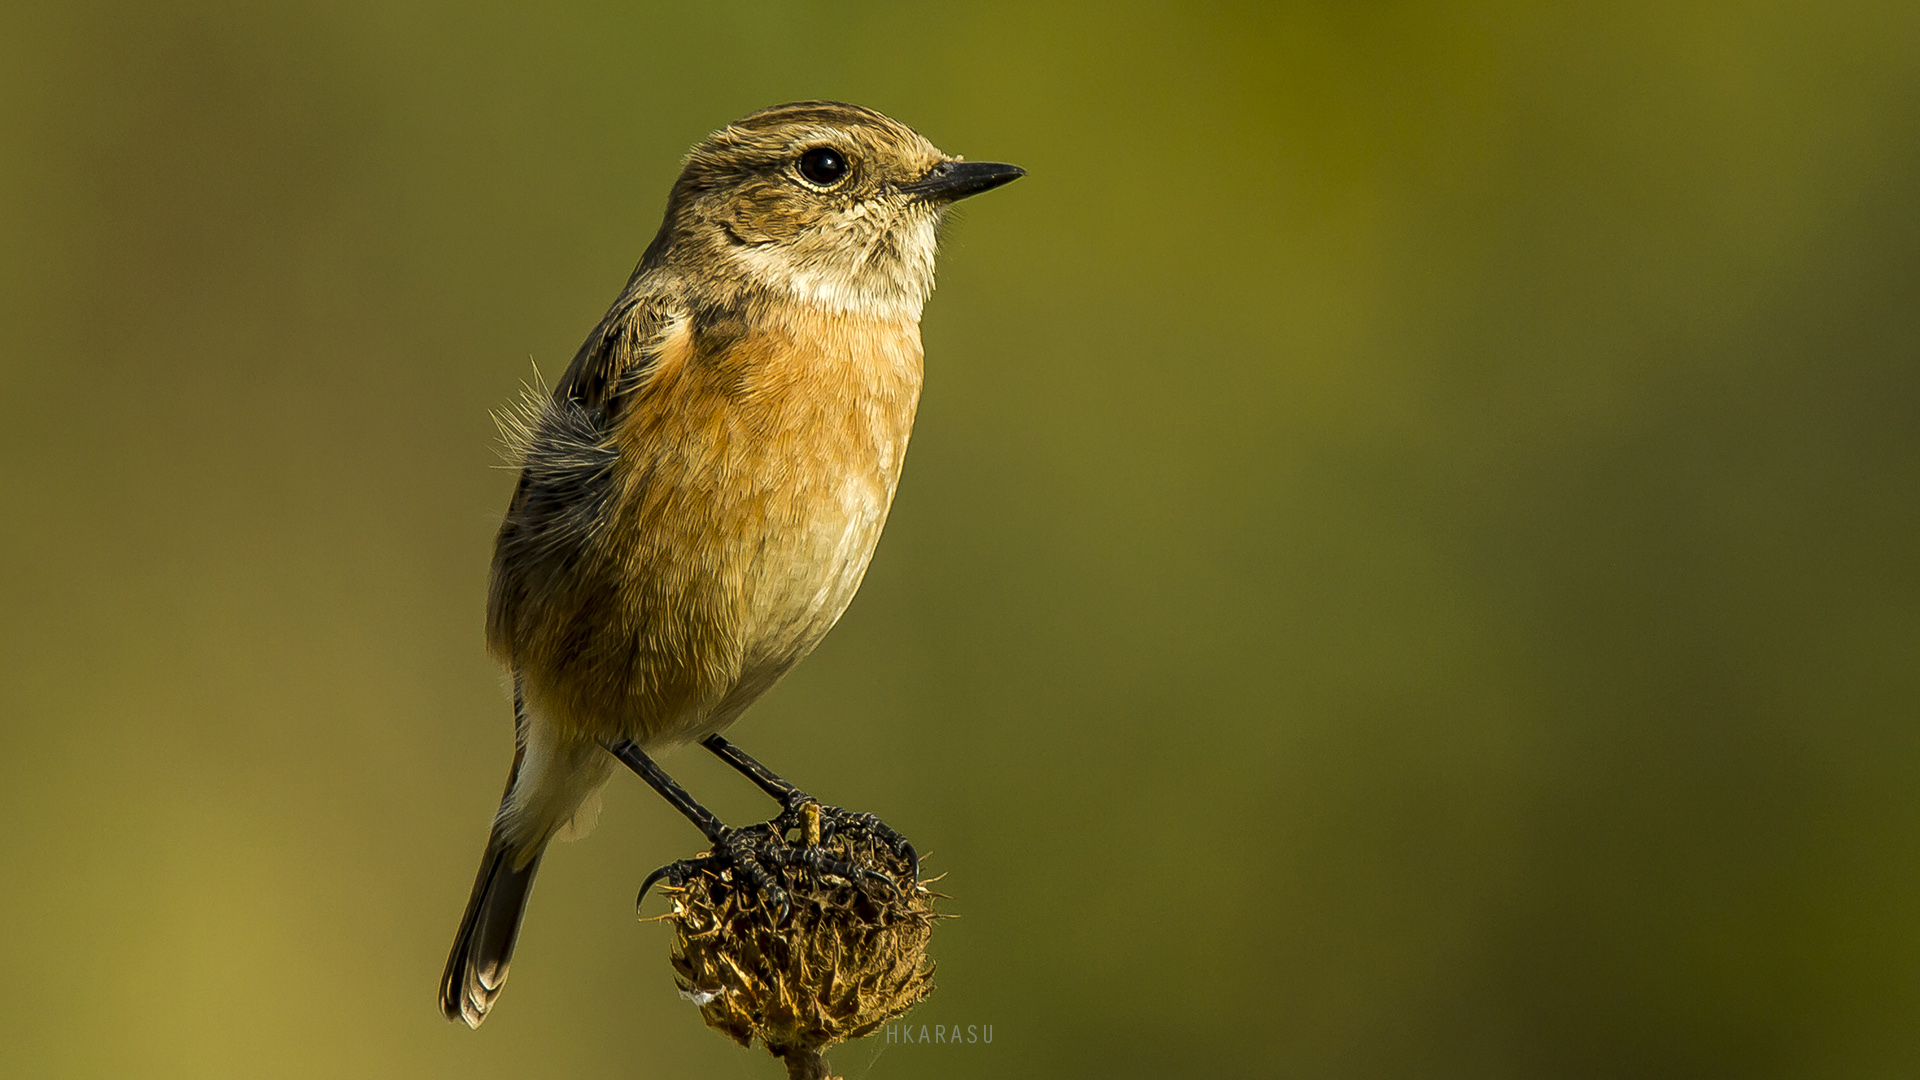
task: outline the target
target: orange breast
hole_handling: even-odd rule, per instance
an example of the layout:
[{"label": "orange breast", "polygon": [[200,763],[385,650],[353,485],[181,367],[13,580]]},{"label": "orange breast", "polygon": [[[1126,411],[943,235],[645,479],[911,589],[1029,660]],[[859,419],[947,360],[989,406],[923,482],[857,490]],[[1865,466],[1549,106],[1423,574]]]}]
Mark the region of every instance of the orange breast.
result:
[{"label": "orange breast", "polygon": [[530,632],[512,650],[534,702],[564,728],[596,738],[633,737],[648,743],[697,736],[725,725],[817,643],[850,602],[891,505],[922,379],[918,325],[837,317],[791,306],[760,313],[748,331],[710,335],[686,326],[665,343],[651,376],[623,400],[616,433],[615,493],[594,559],[582,560],[574,610],[523,622]]}]

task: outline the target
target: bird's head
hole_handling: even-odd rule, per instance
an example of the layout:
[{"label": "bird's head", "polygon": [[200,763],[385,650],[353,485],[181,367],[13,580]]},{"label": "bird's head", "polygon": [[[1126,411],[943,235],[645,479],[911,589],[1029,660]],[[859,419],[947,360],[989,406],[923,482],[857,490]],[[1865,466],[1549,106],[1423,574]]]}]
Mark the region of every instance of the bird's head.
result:
[{"label": "bird's head", "polygon": [[937,227],[943,211],[956,200],[999,186],[1025,173],[1013,165],[964,161],[945,155],[915,131],[875,111],[843,103],[811,101],[786,104],[756,112],[716,132],[692,150],[675,185],[660,236],[650,254],[710,287],[756,286],[834,311],[916,319],[932,286]]}]

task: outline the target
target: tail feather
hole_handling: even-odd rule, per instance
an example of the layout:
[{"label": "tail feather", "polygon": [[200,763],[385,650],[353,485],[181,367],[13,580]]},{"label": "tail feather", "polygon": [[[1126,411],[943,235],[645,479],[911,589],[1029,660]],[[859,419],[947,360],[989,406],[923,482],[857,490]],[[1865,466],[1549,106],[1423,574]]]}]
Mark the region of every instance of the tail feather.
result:
[{"label": "tail feather", "polygon": [[480,866],[474,888],[454,943],[441,984],[440,1001],[445,1018],[477,1028],[485,1018],[505,982],[525,907],[541,859],[538,854],[516,870],[512,851],[496,827]]},{"label": "tail feather", "polygon": [[445,1018],[477,1028],[489,1012],[505,981],[528,898],[543,852],[551,839],[579,836],[591,828],[599,807],[598,791],[610,776],[614,761],[595,742],[563,739],[530,709],[517,679],[515,689],[516,754],[491,834],[441,982],[440,1001]]}]

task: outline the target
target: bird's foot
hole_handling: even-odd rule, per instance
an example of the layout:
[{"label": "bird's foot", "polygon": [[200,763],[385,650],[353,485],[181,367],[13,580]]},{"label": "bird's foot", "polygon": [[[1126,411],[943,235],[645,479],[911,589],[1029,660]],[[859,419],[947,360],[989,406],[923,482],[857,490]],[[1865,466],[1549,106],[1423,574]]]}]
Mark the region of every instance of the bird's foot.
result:
[{"label": "bird's foot", "polygon": [[636,899],[636,907],[654,885],[663,881],[677,889],[701,873],[738,894],[744,903],[758,901],[769,905],[781,923],[789,916],[791,893],[810,894],[823,880],[839,879],[860,889],[875,887],[898,898],[917,886],[917,854],[909,842],[873,815],[824,806],[810,798],[796,799],[781,815],[766,823],[728,830],[711,851],[661,867],[646,878]]},{"label": "bird's foot", "polygon": [[692,858],[677,861],[657,869],[645,879],[636,899],[636,909],[653,885],[663,880],[673,887],[684,886],[693,875],[705,873],[736,890],[744,900],[757,899],[772,906],[783,920],[789,907],[788,894],[768,867],[783,865],[778,853],[785,843],[767,823],[738,829],[727,829],[712,850]]},{"label": "bird's foot", "polygon": [[[892,887],[912,889],[918,882],[918,854],[908,840],[875,815],[821,804],[809,796],[801,795],[789,802],[787,809],[770,823],[783,837],[793,833],[803,849],[821,851],[838,839],[848,847],[863,846],[873,855],[888,853],[895,865]],[[870,856],[865,862],[877,862]]]}]

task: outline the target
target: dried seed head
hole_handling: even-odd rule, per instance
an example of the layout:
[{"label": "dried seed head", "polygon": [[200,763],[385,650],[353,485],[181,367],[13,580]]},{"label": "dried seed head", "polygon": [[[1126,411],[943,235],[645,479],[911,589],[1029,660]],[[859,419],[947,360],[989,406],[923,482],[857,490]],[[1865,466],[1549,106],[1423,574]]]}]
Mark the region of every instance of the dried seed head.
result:
[{"label": "dried seed head", "polygon": [[[699,1005],[705,1023],[747,1047],[757,1038],[775,1056],[786,1058],[793,1076],[825,1076],[821,1052],[834,1044],[867,1035],[932,993],[933,964],[925,958],[938,896],[918,881],[896,893],[875,882],[858,883],[796,865],[771,868],[789,898],[786,912],[761,896],[745,896],[726,878],[700,871],[681,886],[665,888],[673,910],[663,918],[675,927],[670,960],[681,995]],[[848,829],[825,843],[832,857],[903,883],[908,880],[908,862],[860,833]]]}]

